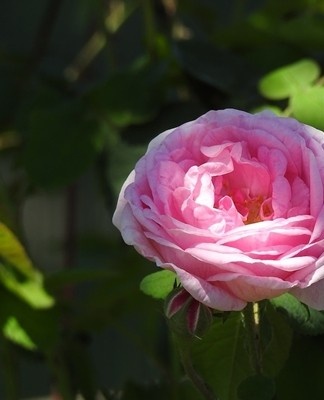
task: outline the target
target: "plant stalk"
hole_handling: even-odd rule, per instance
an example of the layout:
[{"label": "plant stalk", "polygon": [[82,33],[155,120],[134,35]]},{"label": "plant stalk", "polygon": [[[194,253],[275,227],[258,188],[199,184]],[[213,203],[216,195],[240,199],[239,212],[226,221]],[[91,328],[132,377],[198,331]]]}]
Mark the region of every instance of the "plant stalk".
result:
[{"label": "plant stalk", "polygon": [[206,400],[219,400],[218,398],[212,391],[203,379],[198,373],[194,367],[191,359],[189,350],[183,349],[181,345],[179,349],[181,361],[186,374],[190,380],[196,388]]},{"label": "plant stalk", "polygon": [[242,311],[248,343],[248,347],[251,360],[251,364],[253,369],[256,374],[262,374],[262,367],[260,345],[259,331],[258,310],[258,303],[248,303],[244,310]]}]

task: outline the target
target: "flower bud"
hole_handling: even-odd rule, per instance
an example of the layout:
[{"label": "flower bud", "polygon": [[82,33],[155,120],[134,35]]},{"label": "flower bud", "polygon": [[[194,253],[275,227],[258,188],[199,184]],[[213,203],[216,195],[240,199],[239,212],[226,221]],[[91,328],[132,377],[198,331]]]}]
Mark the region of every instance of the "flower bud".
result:
[{"label": "flower bud", "polygon": [[184,337],[200,337],[205,333],[212,323],[212,312],[208,307],[194,299],[184,288],[178,288],[171,292],[171,293],[166,300],[165,305],[165,314],[169,321],[169,324],[171,328],[175,333]]},{"label": "flower bud", "polygon": [[174,290],[173,290],[169,296],[167,298],[165,304],[165,314],[167,318],[171,318],[177,313],[190,301],[191,297],[189,293],[184,289],[182,288],[178,288]]}]

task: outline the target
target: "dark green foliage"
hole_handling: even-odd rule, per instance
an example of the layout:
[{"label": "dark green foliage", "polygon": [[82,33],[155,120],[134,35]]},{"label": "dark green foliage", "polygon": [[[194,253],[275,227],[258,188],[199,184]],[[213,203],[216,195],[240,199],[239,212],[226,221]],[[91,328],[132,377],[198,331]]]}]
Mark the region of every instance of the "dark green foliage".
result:
[{"label": "dark green foliage", "polygon": [[279,400],[284,400],[291,397],[297,400],[305,399],[305,396],[315,400],[319,400],[322,398],[324,390],[324,383],[322,378],[323,368],[323,336],[315,338],[304,336],[296,335],[291,350],[291,355],[282,371],[280,373],[277,380],[277,391]]},{"label": "dark green foliage", "polygon": [[104,133],[98,121],[84,103],[78,99],[74,100],[68,100],[60,98],[58,103],[47,108],[43,107],[33,110],[30,116],[30,130],[26,139],[25,155],[24,160],[27,172],[29,173],[31,181],[41,187],[48,188],[59,187],[67,184],[74,180],[90,166],[94,161],[96,156],[102,148],[104,141]]},{"label": "dark green foliage", "polygon": [[305,305],[299,302],[296,298],[289,294],[285,294],[276,298],[271,301],[275,308],[281,312],[287,319],[290,324],[298,331],[304,334],[309,335],[320,335],[324,334],[324,314],[323,312],[312,309]]},{"label": "dark green foliage", "polygon": [[240,400],[274,400],[276,391],[275,385],[273,379],[260,375],[256,375],[248,378],[241,383],[238,389],[238,396]]}]

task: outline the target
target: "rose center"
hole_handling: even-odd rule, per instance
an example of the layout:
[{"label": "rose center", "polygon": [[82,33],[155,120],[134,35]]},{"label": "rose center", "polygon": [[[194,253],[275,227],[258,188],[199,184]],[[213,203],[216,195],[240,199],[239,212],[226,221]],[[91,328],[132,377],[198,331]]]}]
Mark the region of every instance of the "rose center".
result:
[{"label": "rose center", "polygon": [[[238,213],[241,215],[243,223],[246,225],[272,219],[274,212],[272,206],[272,202],[271,198],[266,198],[261,195],[252,196],[248,194],[248,190],[243,189],[241,190],[237,190],[234,192],[228,193],[224,196],[229,196],[232,200]],[[216,207],[219,206],[220,202],[218,202]]]},{"label": "rose center", "polygon": [[247,199],[244,201],[244,205],[246,210],[245,218],[246,218],[244,222],[245,224],[249,224],[259,222],[263,220],[271,218],[272,213],[273,213],[271,205],[264,201],[263,197],[262,196],[258,196],[251,199]]},{"label": "rose center", "polygon": [[252,198],[248,197],[243,200],[233,199],[234,202],[237,209],[243,217],[244,224],[250,224],[255,223],[266,220],[272,219],[273,215],[273,210],[271,204],[271,199],[264,200],[264,196],[257,196]]}]

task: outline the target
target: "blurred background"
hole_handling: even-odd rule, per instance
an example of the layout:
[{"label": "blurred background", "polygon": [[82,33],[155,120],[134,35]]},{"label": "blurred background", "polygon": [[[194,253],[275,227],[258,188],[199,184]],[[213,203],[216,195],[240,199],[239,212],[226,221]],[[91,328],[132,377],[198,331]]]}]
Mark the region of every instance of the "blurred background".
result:
[{"label": "blurred background", "polygon": [[[4,226],[0,235],[5,235],[7,227],[23,245],[32,260],[32,273],[18,272],[20,264],[1,262],[9,257],[0,243],[0,324],[2,330],[0,348],[0,398],[11,400],[44,396],[54,399],[73,399],[77,393],[85,399],[199,399],[185,381],[177,382],[181,372],[164,320],[160,303],[140,293],[139,283],[145,275],[155,270],[153,265],[141,259],[134,251],[123,244],[111,221],[120,186],[152,138],[164,130],[193,119],[210,109],[235,108],[252,111],[267,104],[286,111],[289,99],[265,99],[259,85],[260,80],[272,71],[303,59],[312,59],[320,69],[324,63],[324,0],[0,0],[0,218]],[[52,300],[46,303],[46,293]]]}]

